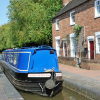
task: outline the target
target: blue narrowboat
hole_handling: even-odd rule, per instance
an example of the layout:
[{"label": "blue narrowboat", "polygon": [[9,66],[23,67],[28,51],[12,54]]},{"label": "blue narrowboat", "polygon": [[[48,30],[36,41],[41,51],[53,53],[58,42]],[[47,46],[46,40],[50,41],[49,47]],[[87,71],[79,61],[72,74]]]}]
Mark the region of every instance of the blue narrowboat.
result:
[{"label": "blue narrowboat", "polygon": [[28,47],[18,48],[6,50],[3,51],[1,57],[0,63],[2,67],[2,69],[11,82],[16,88],[24,91],[28,91],[34,93],[45,96],[49,96],[51,97],[57,93],[62,89],[62,82],[63,84],[62,74],[59,70],[58,62],[57,58],[56,51],[55,49],[49,46],[47,46],[43,45],[45,46],[41,46],[35,47],[36,46]]}]

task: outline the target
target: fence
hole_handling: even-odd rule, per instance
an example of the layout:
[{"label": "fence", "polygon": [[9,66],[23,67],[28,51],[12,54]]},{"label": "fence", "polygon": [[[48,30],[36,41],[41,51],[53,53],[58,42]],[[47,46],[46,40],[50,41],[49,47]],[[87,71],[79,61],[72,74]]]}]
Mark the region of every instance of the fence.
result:
[{"label": "fence", "polygon": [[65,50],[67,51],[63,50],[59,50],[59,51],[56,52],[58,53],[59,52],[60,53],[56,55],[58,55],[58,60],[60,63],[64,63],[68,65],[74,66],[78,66],[84,69],[93,70],[100,70],[100,54],[98,54],[94,51],[90,51],[76,52],[76,50],[69,50],[71,51]]},{"label": "fence", "polygon": [[67,51],[63,50],[56,50],[57,54],[57,56],[66,57],[75,57],[76,59],[77,55],[77,52],[74,50],[65,50]]},{"label": "fence", "polygon": [[78,58],[91,59],[100,59],[100,54],[95,53],[95,51],[88,51],[78,52],[75,50],[57,50],[57,56],[60,57],[58,56],[65,57],[70,57],[77,58],[78,56]]}]

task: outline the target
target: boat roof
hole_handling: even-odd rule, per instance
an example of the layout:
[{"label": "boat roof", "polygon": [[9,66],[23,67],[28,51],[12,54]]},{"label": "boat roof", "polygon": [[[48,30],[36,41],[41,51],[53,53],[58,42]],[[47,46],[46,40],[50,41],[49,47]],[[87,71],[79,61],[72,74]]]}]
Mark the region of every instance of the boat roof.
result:
[{"label": "boat roof", "polygon": [[55,50],[53,47],[44,45],[41,45],[37,47],[33,46],[29,47],[15,48],[9,49],[2,51],[5,52],[13,52],[24,51],[28,51],[39,50],[43,49],[41,50],[45,49],[43,50],[48,49],[52,50],[51,49]]}]

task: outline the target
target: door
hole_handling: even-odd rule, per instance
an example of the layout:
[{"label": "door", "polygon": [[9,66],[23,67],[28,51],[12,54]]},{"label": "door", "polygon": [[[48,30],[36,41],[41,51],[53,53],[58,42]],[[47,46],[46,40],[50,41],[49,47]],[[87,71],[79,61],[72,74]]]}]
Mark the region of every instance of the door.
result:
[{"label": "door", "polygon": [[67,56],[67,43],[64,43],[64,56]]},{"label": "door", "polygon": [[90,59],[94,59],[94,41],[90,41]]},{"label": "door", "polygon": [[63,56],[66,57],[67,55],[67,41],[65,40],[63,40]]}]

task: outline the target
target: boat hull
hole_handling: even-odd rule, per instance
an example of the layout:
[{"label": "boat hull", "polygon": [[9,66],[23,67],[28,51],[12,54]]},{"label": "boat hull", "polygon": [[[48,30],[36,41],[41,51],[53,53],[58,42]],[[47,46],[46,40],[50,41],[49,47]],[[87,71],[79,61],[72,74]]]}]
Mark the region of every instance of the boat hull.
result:
[{"label": "boat hull", "polygon": [[[27,91],[38,94],[44,96],[50,96],[51,97],[58,93],[61,89],[62,91],[62,88],[63,80],[59,80],[59,81],[55,79],[56,80],[53,79],[55,83],[55,84],[54,88],[50,89],[46,88],[45,84],[47,80],[51,79],[49,78],[41,78],[43,77],[39,78],[28,78],[27,76],[28,74],[21,73],[17,73],[15,72],[11,69],[5,64],[1,61],[0,60],[0,65],[1,65],[4,72],[12,84],[18,89],[23,91]],[[52,72],[51,73],[52,75]],[[23,76],[25,77],[22,77]]]}]

